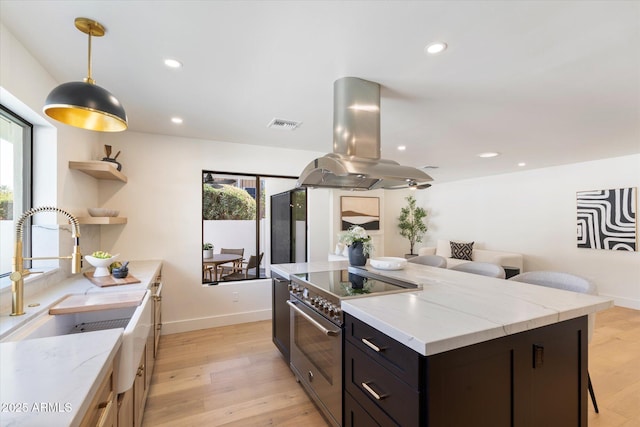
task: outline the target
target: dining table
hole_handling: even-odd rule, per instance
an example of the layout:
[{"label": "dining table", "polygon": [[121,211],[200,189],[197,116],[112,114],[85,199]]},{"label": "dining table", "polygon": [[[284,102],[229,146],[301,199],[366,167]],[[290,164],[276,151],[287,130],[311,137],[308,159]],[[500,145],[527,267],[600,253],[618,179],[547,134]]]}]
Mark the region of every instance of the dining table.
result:
[{"label": "dining table", "polygon": [[218,280],[218,265],[225,264],[231,262],[239,261],[243,259],[243,256],[238,254],[213,254],[213,256],[209,258],[202,258],[203,266],[212,266],[212,281],[217,282]]}]

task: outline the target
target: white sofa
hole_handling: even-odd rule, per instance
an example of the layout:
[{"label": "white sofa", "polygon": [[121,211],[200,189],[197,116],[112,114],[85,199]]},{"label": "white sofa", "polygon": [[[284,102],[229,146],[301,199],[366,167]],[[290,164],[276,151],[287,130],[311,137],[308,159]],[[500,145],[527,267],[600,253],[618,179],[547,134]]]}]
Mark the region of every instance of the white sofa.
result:
[{"label": "white sofa", "polygon": [[[475,243],[472,252],[472,261],[493,263],[505,267],[518,268],[520,272],[523,272],[523,258],[522,254],[482,249],[477,248]],[[454,266],[469,261],[467,260],[456,259],[451,257],[451,246],[449,240],[437,240],[437,247],[423,247],[418,250],[418,255],[438,255],[447,259],[447,269]]]}]

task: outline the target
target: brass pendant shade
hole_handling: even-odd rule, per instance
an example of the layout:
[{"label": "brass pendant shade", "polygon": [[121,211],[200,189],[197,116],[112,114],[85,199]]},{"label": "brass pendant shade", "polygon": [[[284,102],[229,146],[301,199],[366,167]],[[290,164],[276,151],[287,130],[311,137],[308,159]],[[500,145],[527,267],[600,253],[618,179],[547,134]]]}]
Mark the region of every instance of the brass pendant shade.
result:
[{"label": "brass pendant shade", "polygon": [[91,36],[101,37],[105,32],[104,27],[98,22],[85,18],[76,18],[75,25],[79,30],[89,35],[88,72],[88,77],[82,81],[65,83],[58,86],[51,91],[46,100],[43,110],[49,117],[69,125],[90,130],[108,132],[116,132],[126,130],[128,126],[126,112],[117,98],[105,89],[95,84],[91,76]]}]

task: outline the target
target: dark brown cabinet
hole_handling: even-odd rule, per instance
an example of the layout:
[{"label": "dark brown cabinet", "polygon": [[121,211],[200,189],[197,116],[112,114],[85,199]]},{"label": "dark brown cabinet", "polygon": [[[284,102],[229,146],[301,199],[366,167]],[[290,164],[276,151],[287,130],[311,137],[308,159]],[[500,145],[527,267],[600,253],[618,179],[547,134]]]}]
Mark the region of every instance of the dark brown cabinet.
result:
[{"label": "dark brown cabinet", "polygon": [[272,340],[283,356],[288,364],[290,361],[290,318],[289,307],[286,302],[289,298],[289,287],[290,281],[277,274],[272,272]]},{"label": "dark brown cabinet", "polygon": [[417,353],[351,316],[346,315],[345,346],[344,360],[345,366],[345,426],[395,425],[410,426],[485,426],[489,427],[512,426],[587,427],[587,320],[586,316],[426,357]]}]

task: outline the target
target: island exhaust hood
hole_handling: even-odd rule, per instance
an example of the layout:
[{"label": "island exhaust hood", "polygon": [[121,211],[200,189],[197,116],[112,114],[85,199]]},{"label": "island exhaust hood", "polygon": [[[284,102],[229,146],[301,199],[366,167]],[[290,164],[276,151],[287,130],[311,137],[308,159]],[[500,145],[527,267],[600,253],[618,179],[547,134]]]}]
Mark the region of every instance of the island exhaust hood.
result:
[{"label": "island exhaust hood", "polygon": [[422,189],[430,186],[431,177],[419,169],[401,165],[395,161],[380,159],[380,84],[353,77],[345,77],[334,81],[334,133],[333,152],[312,161],[302,172],[297,182],[297,187],[324,188],[335,188],[347,190],[364,190],[413,188]]}]

